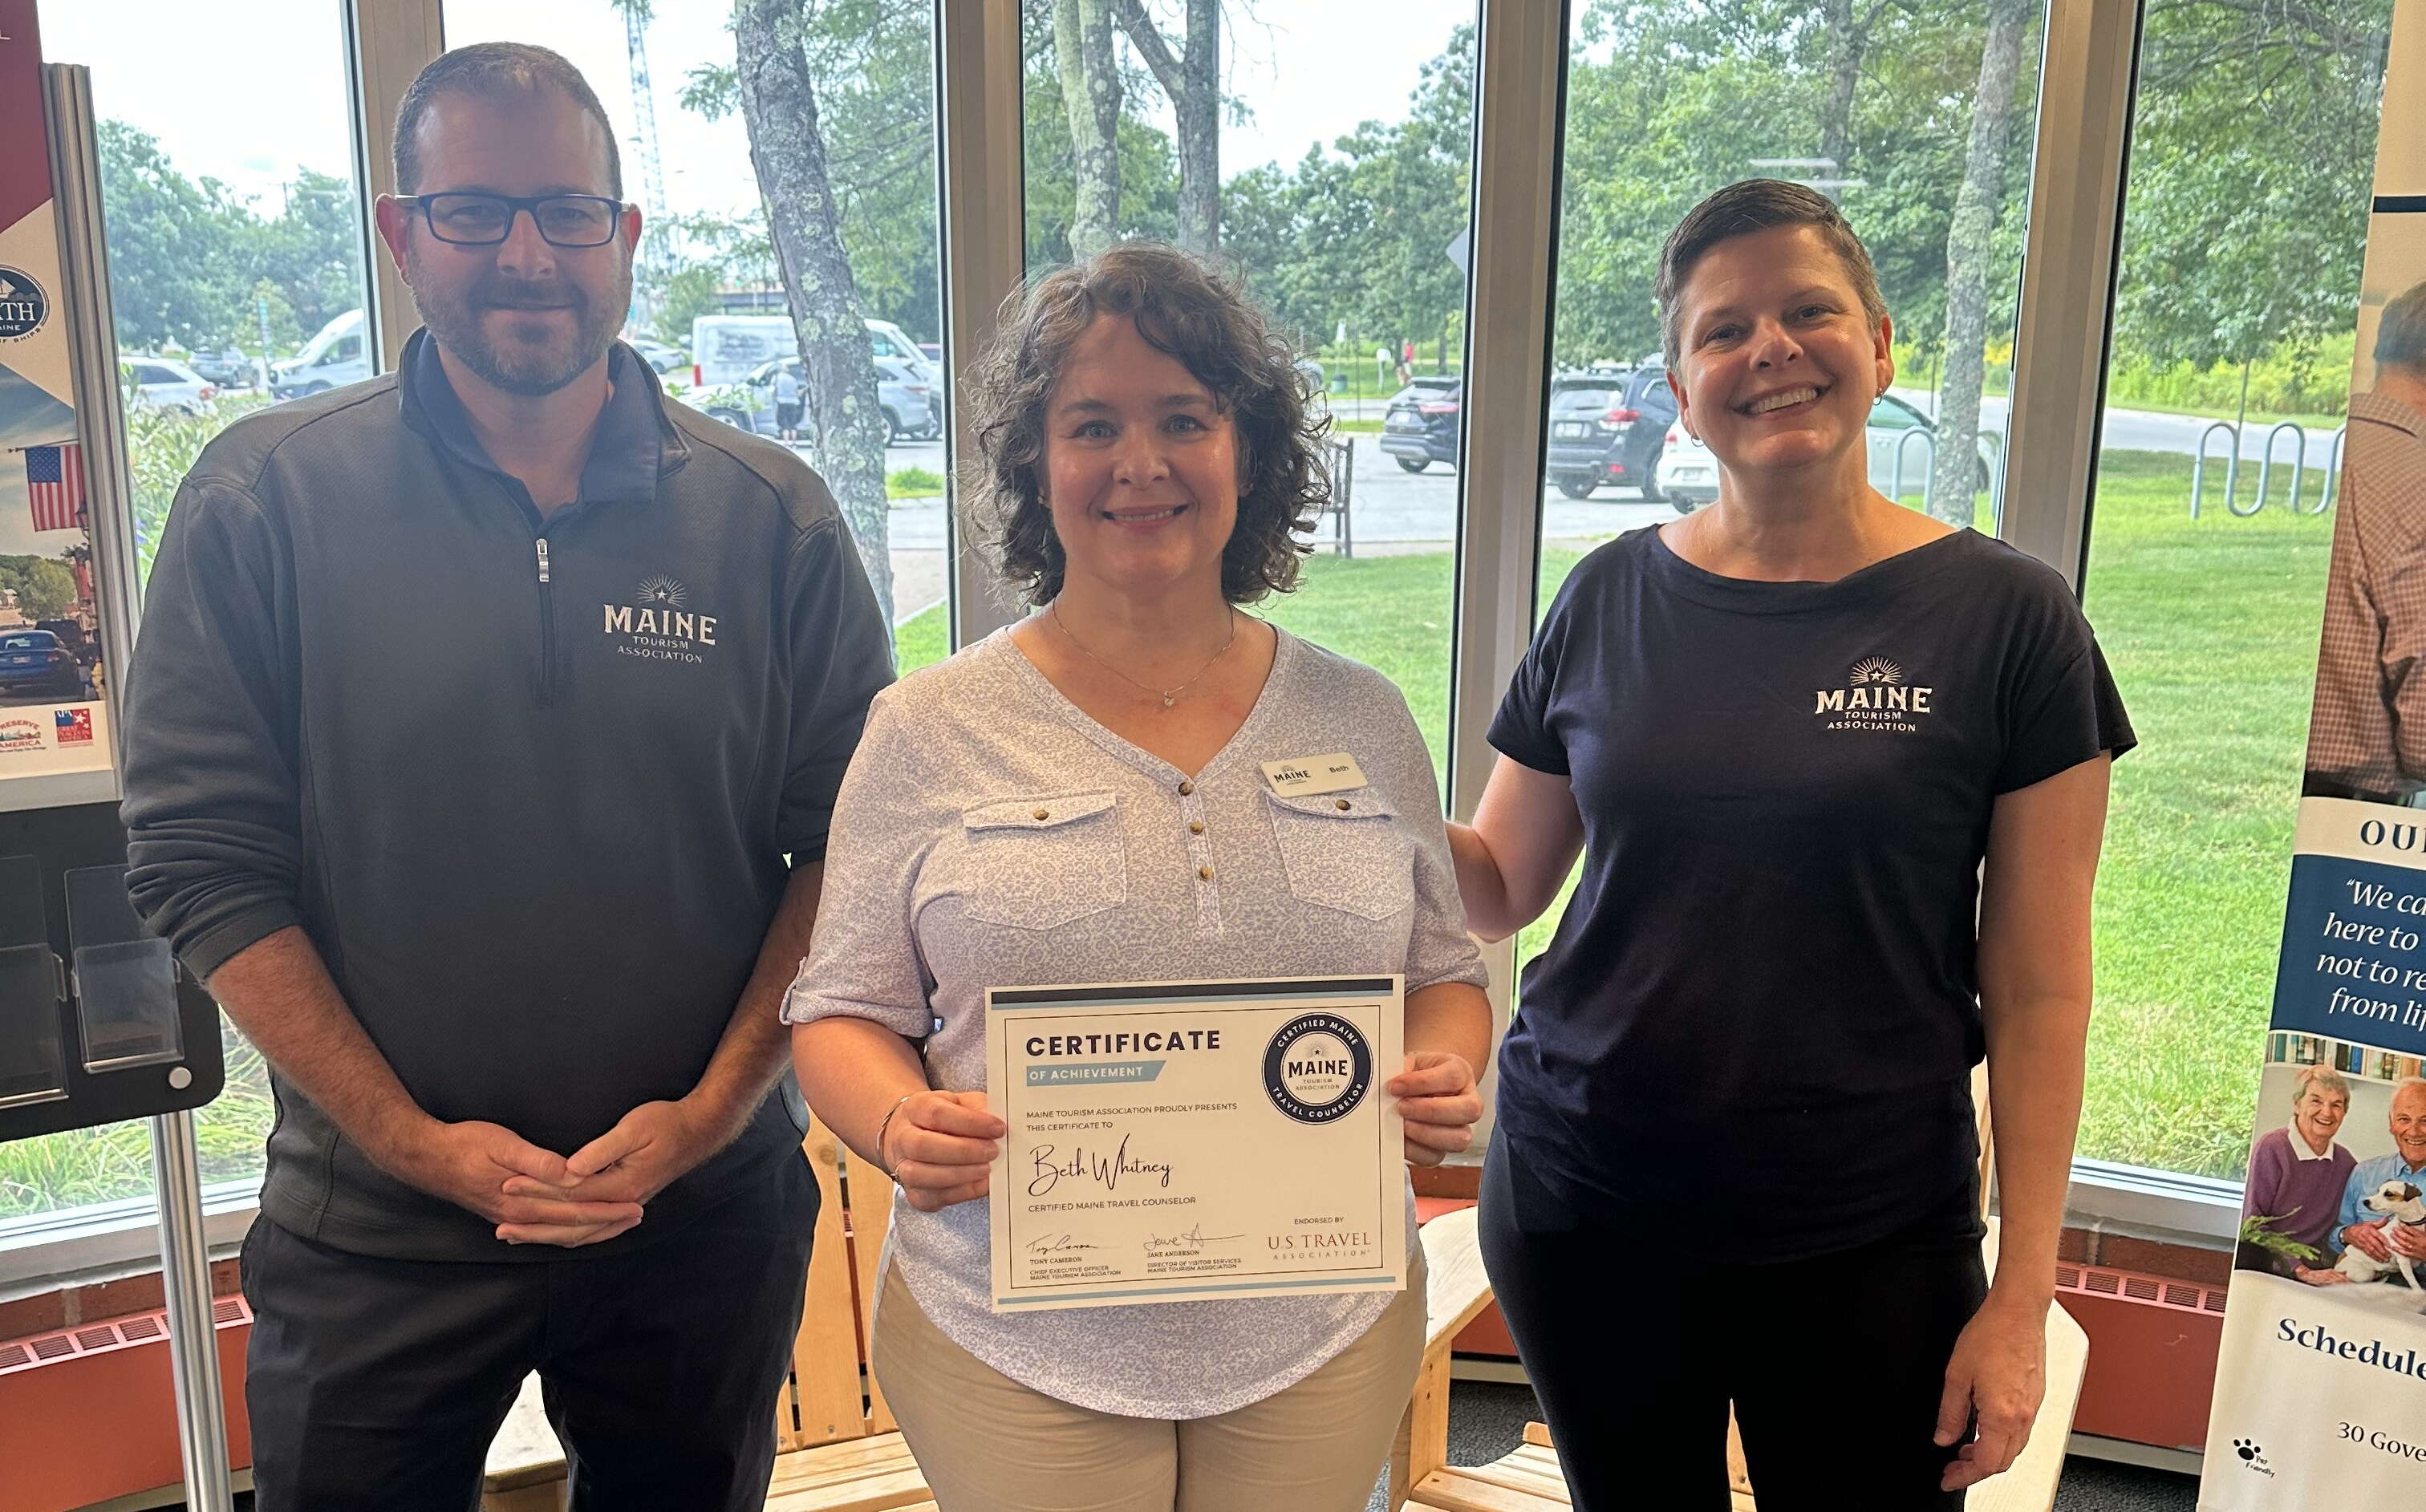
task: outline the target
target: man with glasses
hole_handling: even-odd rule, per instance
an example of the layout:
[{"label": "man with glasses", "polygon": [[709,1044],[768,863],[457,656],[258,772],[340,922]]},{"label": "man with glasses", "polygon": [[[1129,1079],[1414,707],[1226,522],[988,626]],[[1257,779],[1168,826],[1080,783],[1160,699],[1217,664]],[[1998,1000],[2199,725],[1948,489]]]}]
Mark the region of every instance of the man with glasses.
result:
[{"label": "man with glasses", "polygon": [[664,400],[647,363],[613,339],[628,307],[639,215],[623,201],[614,134],[579,72],[545,49],[490,43],[445,55],[414,81],[396,126],[396,196],[380,201],[379,227],[424,317],[394,375],[249,416],[208,447],[182,487],[160,548],[128,694],[130,886],[137,906],[269,1059],[280,1109],[242,1278],[255,1312],[246,1385],[262,1511],[473,1505],[487,1445],[526,1375],[539,1373],[582,1508],[759,1507],[769,1479],[775,1396],[790,1356],[817,1201],[776,1010],[809,941],[832,801],[874,692],[890,679],[888,633],[827,490],[790,452]]}]

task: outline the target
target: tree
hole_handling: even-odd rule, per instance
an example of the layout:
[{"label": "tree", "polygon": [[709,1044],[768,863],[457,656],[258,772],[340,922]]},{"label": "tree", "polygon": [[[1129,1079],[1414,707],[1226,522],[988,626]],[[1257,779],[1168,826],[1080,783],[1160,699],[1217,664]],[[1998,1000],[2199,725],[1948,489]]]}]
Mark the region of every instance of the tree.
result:
[{"label": "tree", "polygon": [[1175,53],[1140,0],[1116,0],[1117,20],[1173,105],[1180,172],[1177,216],[1177,245],[1190,250],[1208,254],[1219,248],[1221,194],[1218,144],[1221,99],[1220,89],[1221,0],[1186,0],[1184,51]]},{"label": "tree", "polygon": [[1947,312],[1933,474],[1927,501],[1932,513],[1959,526],[1971,523],[1976,479],[1980,404],[1983,384],[1992,240],[2004,186],[2006,152],[2013,130],[2021,45],[2029,15],[2026,0],[1989,0],[1963,180],[1947,242]]},{"label": "tree", "polygon": [[1114,55],[1110,0],[1055,0],[1053,32],[1056,60],[1072,147],[1075,194],[1069,238],[1073,257],[1087,258],[1111,243],[1119,234],[1121,185],[1118,141],[1123,90]]},{"label": "tree", "polygon": [[77,601],[74,574],[58,560],[32,555],[0,555],[0,589],[13,589],[18,609],[29,621],[61,618]]},{"label": "tree", "polygon": [[804,421],[819,468],[841,506],[888,626],[893,607],[884,450],[888,432],[878,400],[875,362],[843,243],[803,33],[821,19],[826,0],[735,0],[738,97],[803,364]]}]

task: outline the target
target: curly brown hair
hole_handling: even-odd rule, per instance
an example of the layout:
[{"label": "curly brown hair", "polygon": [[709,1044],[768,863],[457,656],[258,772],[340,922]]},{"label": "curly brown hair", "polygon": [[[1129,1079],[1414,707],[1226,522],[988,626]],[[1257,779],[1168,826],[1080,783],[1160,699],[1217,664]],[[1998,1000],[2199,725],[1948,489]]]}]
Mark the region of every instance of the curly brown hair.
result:
[{"label": "curly brown hair", "polygon": [[963,488],[965,518],[973,537],[987,549],[1006,587],[1029,606],[1049,603],[1061,589],[1066,561],[1043,489],[1046,408],[1076,342],[1100,314],[1126,316],[1148,344],[1182,363],[1236,426],[1243,475],[1236,523],[1222,555],[1222,592],[1237,605],[1295,589],[1315,517],[1330,496],[1323,453],[1330,419],[1313,408],[1310,379],[1296,365],[1293,346],[1249,298],[1237,276],[1166,244],[1128,240],[1079,263],[1057,268],[1006,302],[998,331],[972,375],[978,458]]}]

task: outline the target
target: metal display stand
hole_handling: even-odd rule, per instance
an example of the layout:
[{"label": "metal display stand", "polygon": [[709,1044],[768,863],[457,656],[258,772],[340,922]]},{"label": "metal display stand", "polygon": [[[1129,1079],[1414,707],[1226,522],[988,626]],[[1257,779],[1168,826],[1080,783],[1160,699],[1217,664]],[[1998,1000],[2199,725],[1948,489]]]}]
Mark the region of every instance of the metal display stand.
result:
[{"label": "metal display stand", "polygon": [[[234,1505],[193,1110],[219,1095],[224,1080],[218,1013],[211,997],[175,966],[165,942],[146,936],[125,894],[126,835],[118,815],[118,752],[106,770],[8,779],[0,795],[0,1142],[142,1118],[150,1119],[169,1339],[188,1506],[199,1512],[230,1512]],[[72,347],[88,521],[105,667],[121,668],[134,644],[137,609],[131,507],[89,72],[82,66],[49,65],[42,76],[63,287],[58,301]],[[122,677],[105,680],[113,742]]]}]

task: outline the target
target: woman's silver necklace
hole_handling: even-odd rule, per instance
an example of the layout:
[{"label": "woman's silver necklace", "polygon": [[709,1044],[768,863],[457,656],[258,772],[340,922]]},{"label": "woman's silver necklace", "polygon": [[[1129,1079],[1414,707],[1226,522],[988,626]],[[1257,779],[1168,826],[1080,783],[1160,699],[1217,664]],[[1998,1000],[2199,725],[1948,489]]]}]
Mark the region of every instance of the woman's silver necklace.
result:
[{"label": "woman's silver necklace", "polygon": [[1237,615],[1235,609],[1230,611],[1228,638],[1193,676],[1170,689],[1159,689],[1129,676],[1096,654],[1069,631],[1058,613],[1058,602],[1048,605],[1048,614],[1057,627],[1069,642],[1098,666],[1134,686],[1157,697],[1165,711],[1173,707],[1178,696],[1199,682],[1227,652],[1235,643]]}]

